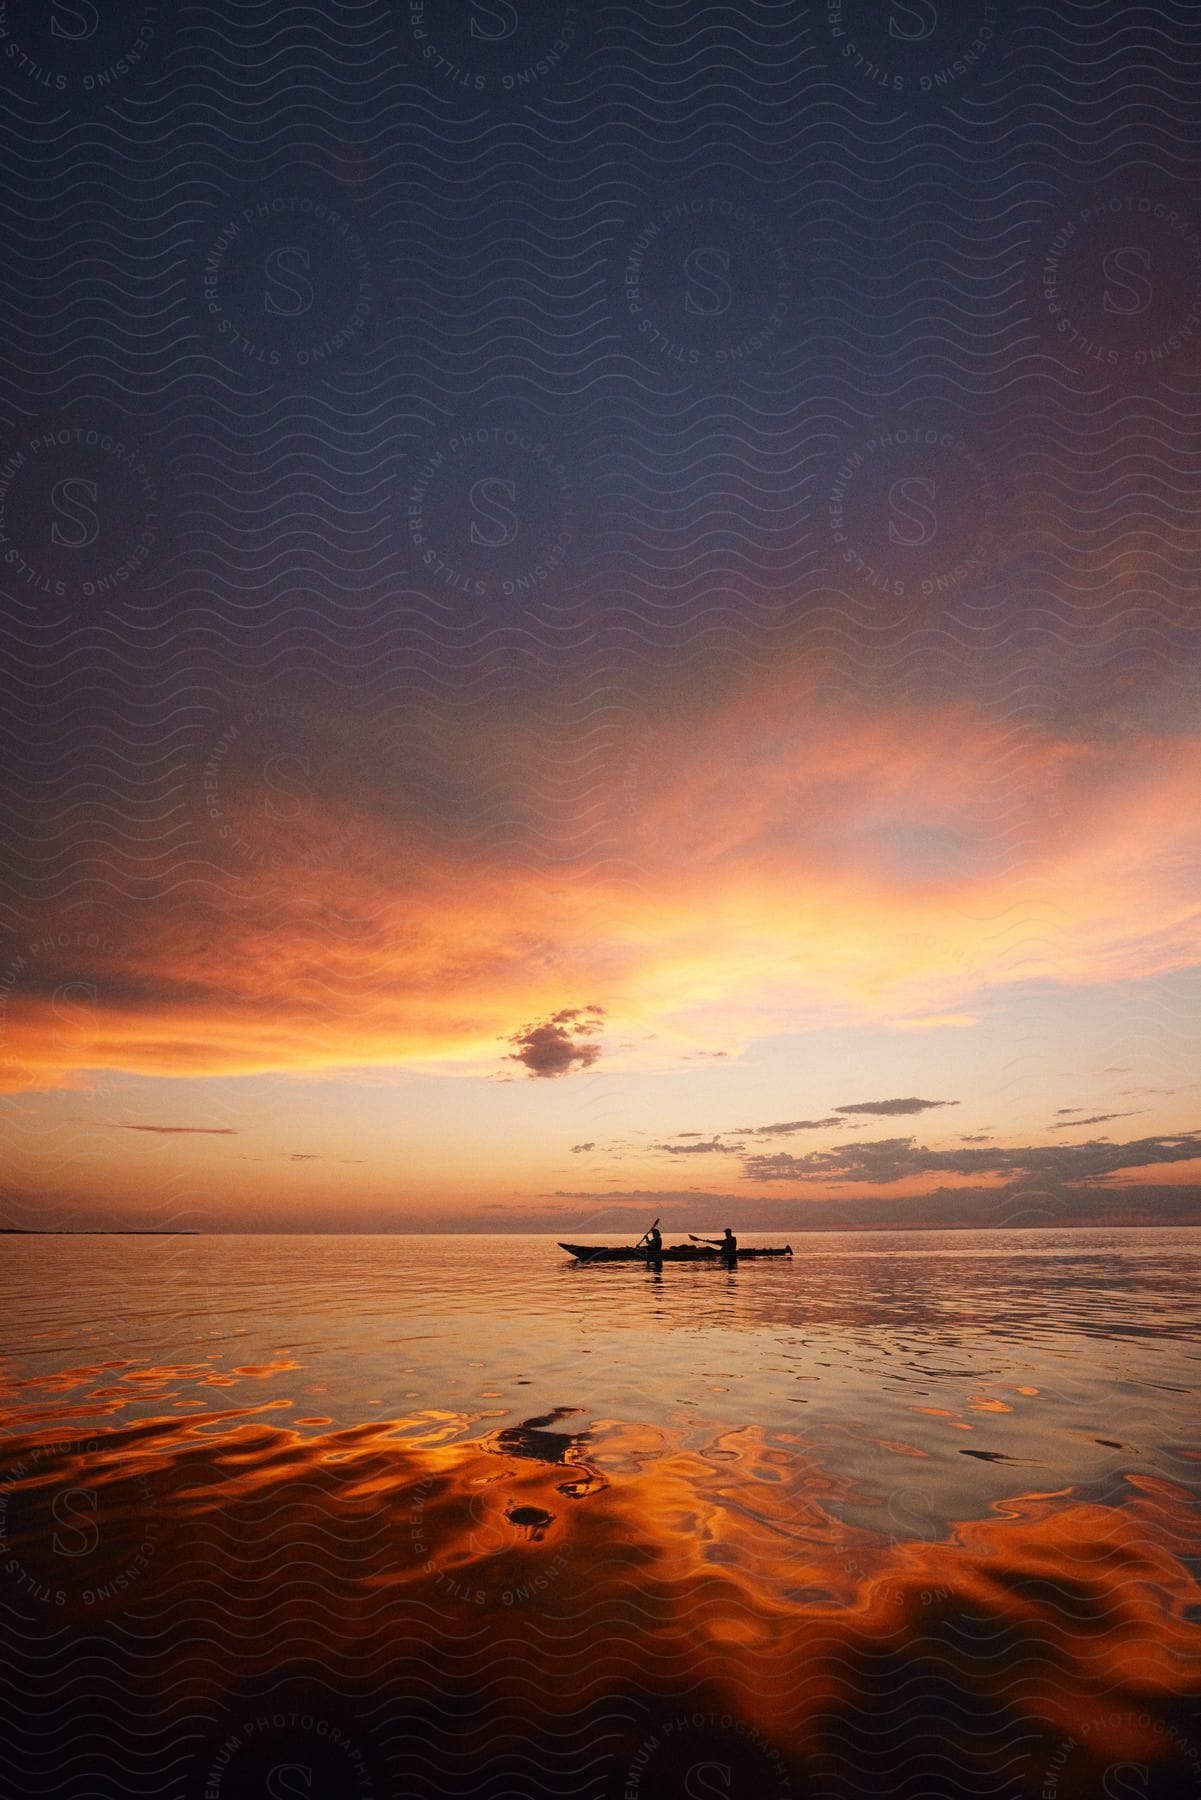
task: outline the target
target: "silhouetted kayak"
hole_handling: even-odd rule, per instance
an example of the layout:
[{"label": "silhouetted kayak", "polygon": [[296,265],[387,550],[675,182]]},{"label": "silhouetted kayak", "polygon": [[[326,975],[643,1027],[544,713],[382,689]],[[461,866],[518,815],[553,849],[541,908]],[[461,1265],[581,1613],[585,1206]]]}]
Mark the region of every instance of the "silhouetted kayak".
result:
[{"label": "silhouetted kayak", "polygon": [[[648,1261],[648,1250],[644,1247],[599,1247],[560,1242],[559,1246],[581,1262]],[[729,1260],[720,1249],[703,1246],[680,1245],[664,1248],[657,1259],[664,1262],[707,1263],[721,1263]],[[793,1253],[789,1244],[783,1248],[758,1248],[740,1249],[737,1253],[737,1261],[741,1262],[749,1259],[791,1257]]]}]

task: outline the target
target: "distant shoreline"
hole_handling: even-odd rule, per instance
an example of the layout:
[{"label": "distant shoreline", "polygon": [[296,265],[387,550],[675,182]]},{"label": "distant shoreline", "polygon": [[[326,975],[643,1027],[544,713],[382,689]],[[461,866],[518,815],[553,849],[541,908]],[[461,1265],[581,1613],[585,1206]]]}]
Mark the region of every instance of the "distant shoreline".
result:
[{"label": "distant shoreline", "polygon": [[[1201,1220],[1148,1220],[1130,1223],[1080,1222],[1055,1222],[1002,1225],[956,1223],[941,1225],[874,1225],[762,1227],[739,1226],[743,1236],[797,1237],[862,1235],[867,1236],[1034,1232],[1183,1230],[1201,1230]],[[378,1229],[374,1230],[243,1230],[235,1228],[206,1232],[193,1227],[175,1230],[144,1228],[0,1228],[0,1236],[142,1236],[279,1237],[283,1238],[381,1236],[468,1238],[550,1238],[559,1243],[552,1230],[495,1231]],[[584,1232],[581,1238],[596,1237],[601,1234]],[[618,1240],[610,1233],[607,1242],[614,1243]]]}]

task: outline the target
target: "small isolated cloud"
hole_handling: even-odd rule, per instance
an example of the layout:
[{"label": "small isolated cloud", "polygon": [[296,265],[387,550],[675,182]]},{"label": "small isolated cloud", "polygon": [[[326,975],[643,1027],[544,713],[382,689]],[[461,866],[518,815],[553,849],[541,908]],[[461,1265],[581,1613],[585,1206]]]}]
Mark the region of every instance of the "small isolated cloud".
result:
[{"label": "small isolated cloud", "polygon": [[216,1128],[135,1123],[131,1124],[119,1123],[111,1128],[165,1135],[238,1135],[236,1128]]},{"label": "small isolated cloud", "polygon": [[562,1009],[544,1021],[526,1026],[506,1039],[515,1047],[505,1060],[521,1063],[532,1077],[551,1078],[567,1074],[574,1068],[589,1068],[601,1055],[601,1045],[586,1041],[601,1031],[605,1010],[596,1004],[583,1007]]},{"label": "small isolated cloud", "polygon": [[669,1142],[656,1144],[652,1148],[672,1155],[681,1155],[704,1154],[719,1152],[729,1153],[730,1147],[726,1146],[718,1137],[709,1140],[685,1143],[675,1143]]},{"label": "small isolated cloud", "polygon": [[321,1159],[318,1153],[300,1153],[295,1152],[286,1154],[288,1160],[296,1161],[319,1160]]},{"label": "small isolated cloud", "polygon": [[1070,1115],[1080,1114],[1084,1109],[1076,1107],[1064,1108],[1056,1109],[1056,1117],[1060,1117]]},{"label": "small isolated cloud", "polygon": [[864,1114],[884,1116],[895,1116],[917,1114],[931,1109],[958,1105],[960,1101],[935,1101],[914,1097],[842,1105],[833,1109],[840,1114]]},{"label": "small isolated cloud", "polygon": [[1130,1111],[1109,1113],[1065,1120],[1060,1123],[1051,1125],[1049,1129],[1073,1129],[1110,1121],[1115,1119],[1133,1116],[1138,1116],[1140,1109]]},{"label": "small isolated cloud", "polygon": [[986,1133],[971,1135],[960,1135],[959,1142],[966,1144],[978,1144],[992,1142],[991,1135]]},{"label": "small isolated cloud", "polygon": [[586,1153],[595,1150],[596,1146],[594,1142],[587,1142],[579,1144],[570,1147],[572,1154]]}]

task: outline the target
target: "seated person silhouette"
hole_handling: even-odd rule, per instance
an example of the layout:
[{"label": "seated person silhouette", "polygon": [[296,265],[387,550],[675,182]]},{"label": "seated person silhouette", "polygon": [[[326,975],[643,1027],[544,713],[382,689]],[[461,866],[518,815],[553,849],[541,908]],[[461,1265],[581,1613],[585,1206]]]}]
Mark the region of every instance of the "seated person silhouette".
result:
[{"label": "seated person silhouette", "polygon": [[704,1239],[703,1241],[714,1245],[722,1251],[722,1260],[732,1265],[737,1261],[738,1246],[737,1239],[731,1227],[726,1227],[722,1238],[717,1240],[711,1239]]}]

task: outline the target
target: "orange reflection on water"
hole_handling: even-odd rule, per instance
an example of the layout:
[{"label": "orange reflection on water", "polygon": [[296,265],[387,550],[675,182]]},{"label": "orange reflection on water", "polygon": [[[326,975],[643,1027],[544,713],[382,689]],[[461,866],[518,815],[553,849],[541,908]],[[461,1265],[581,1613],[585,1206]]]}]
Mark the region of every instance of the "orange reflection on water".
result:
[{"label": "orange reflection on water", "polygon": [[820,1779],[827,1793],[888,1792],[898,1746],[940,1742],[962,1770],[1026,1796],[1095,1794],[1105,1769],[1127,1758],[1188,1794],[1195,1766],[1182,1705],[1201,1690],[1197,1587],[1184,1562],[1199,1536],[1191,1495],[1168,1481],[1132,1477],[1116,1506],[1061,1490],[1020,1490],[979,1517],[951,1521],[940,1541],[901,1538],[840,1516],[857,1501],[853,1480],[823,1467],[804,1438],[768,1441],[756,1427],[718,1430],[703,1452],[682,1447],[665,1426],[604,1424],[574,1434],[566,1408],[463,1444],[448,1441],[464,1421],[448,1412],[311,1435],[267,1418],[268,1406],[160,1420],[68,1439],[45,1431],[7,1440],[0,1475],[0,1571],[6,1618],[32,1653],[65,1624],[108,1642],[114,1658],[134,1643],[148,1687],[137,1702],[141,1732],[235,1714],[254,1685],[321,1676],[328,1706],[353,1706],[368,1738],[377,1714],[422,1718],[421,1746],[384,1748],[412,1782],[447,1763],[442,1792],[471,1791],[452,1766],[463,1731],[543,1732],[604,1714],[611,1726],[596,1739],[615,1766],[684,1701],[741,1722],[746,1755],[777,1757],[796,1787]]}]

